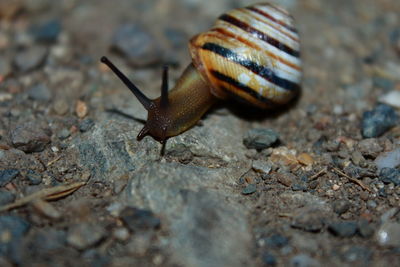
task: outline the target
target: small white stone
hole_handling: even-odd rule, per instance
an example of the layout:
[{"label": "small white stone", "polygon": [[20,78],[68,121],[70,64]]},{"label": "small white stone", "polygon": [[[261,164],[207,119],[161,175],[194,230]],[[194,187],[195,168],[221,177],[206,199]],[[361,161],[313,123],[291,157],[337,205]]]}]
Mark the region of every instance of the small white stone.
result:
[{"label": "small white stone", "polygon": [[400,91],[394,90],[395,91],[391,91],[384,95],[379,98],[379,102],[392,106],[398,108],[400,108]]}]

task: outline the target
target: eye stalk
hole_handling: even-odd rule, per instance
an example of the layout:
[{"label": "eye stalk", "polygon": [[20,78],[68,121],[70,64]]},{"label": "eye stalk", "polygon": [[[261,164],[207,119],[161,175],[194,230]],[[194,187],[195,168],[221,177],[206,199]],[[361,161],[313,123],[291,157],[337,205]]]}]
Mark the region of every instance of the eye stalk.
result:
[{"label": "eye stalk", "polygon": [[106,56],[101,57],[101,62],[108,66],[136,97],[143,106],[148,112],[148,117],[147,121],[145,125],[139,133],[137,137],[139,141],[148,134],[152,134],[154,138],[158,141],[162,143],[167,139],[168,120],[165,116],[167,112],[169,100],[168,99],[168,66],[165,65],[163,69],[162,81],[161,90],[161,97],[158,99],[152,100],[143,94],[140,89],[121,72]]}]

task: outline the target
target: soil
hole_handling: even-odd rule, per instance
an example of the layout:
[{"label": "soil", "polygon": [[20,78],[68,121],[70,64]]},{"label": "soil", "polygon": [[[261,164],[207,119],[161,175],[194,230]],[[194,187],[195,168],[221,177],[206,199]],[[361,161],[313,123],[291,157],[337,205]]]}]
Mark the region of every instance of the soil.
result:
[{"label": "soil", "polygon": [[215,1],[180,0],[150,1],[128,0],[51,1],[2,0],[0,7],[0,266],[391,266],[400,266],[400,134],[399,119],[400,97],[400,2],[396,0],[332,1],[325,0],[277,1],[292,13],[301,38],[303,76],[301,94],[288,105],[271,110],[254,110],[233,101],[220,101],[191,129],[168,140],[164,147],[149,136],[140,141],[135,140],[146,118],[146,111],[109,69],[99,60],[106,55],[150,98],[159,97],[163,65],[169,65],[169,81],[171,88],[190,61],[187,44],[191,37],[210,28],[218,16],[229,9],[248,5],[258,1],[231,0]]}]

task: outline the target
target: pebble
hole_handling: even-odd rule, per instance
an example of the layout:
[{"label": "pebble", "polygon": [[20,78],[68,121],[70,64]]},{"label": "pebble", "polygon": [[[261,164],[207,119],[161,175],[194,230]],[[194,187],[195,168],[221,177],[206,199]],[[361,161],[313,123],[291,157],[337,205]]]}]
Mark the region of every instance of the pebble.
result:
[{"label": "pebble", "polygon": [[252,166],[253,170],[260,173],[264,174],[268,174],[270,173],[272,169],[272,165],[269,163],[262,160],[255,160],[254,162],[253,160]]},{"label": "pebble", "polygon": [[353,222],[348,221],[344,222],[339,222],[331,223],[328,228],[334,235],[341,237],[351,237],[355,235],[357,231],[358,226],[356,222]]},{"label": "pebble", "polygon": [[119,227],[113,230],[113,237],[117,239],[118,240],[123,242],[128,240],[130,236],[130,234],[127,228],[123,227]]},{"label": "pebble", "polygon": [[249,184],[244,188],[242,190],[242,194],[245,195],[249,195],[255,193],[257,189],[256,184]]},{"label": "pebble", "polygon": [[76,102],[75,111],[76,113],[79,118],[84,118],[88,113],[88,107],[86,103],[83,101],[79,100]]},{"label": "pebble", "polygon": [[360,265],[364,266],[368,266],[372,257],[372,252],[369,248],[361,246],[352,246],[344,252],[343,257],[346,262],[352,262],[363,263]]},{"label": "pebble", "polygon": [[34,86],[28,91],[28,95],[31,99],[39,101],[49,101],[51,98],[51,93],[49,89],[46,85],[42,84],[39,84]]},{"label": "pebble", "polygon": [[372,237],[375,231],[374,227],[373,227],[367,220],[363,219],[358,222],[358,231],[361,236],[365,238],[367,238]]},{"label": "pebble", "polygon": [[396,51],[399,56],[400,56],[400,30],[399,28],[395,28],[390,34],[390,40],[394,50]]},{"label": "pebble", "polygon": [[42,200],[37,200],[33,202],[32,205],[35,209],[35,210],[39,212],[39,214],[45,217],[53,220],[57,220],[61,218],[62,214],[50,203],[46,201]]},{"label": "pebble", "polygon": [[293,182],[297,180],[297,177],[294,175],[290,173],[278,173],[274,176],[276,177],[278,182],[288,187],[290,187],[293,183]]},{"label": "pebble", "polygon": [[354,164],[358,166],[359,166],[365,162],[365,159],[362,154],[359,150],[356,150],[351,153],[351,159]]},{"label": "pebble", "polygon": [[28,171],[25,178],[26,178],[30,185],[38,185],[42,183],[42,176],[34,171],[32,170],[28,170]]},{"label": "pebble", "polygon": [[383,103],[396,108],[400,108],[400,91],[396,90],[394,90],[385,94],[379,98],[379,102]]},{"label": "pebble", "polygon": [[51,130],[45,125],[40,125],[40,123],[31,121],[29,122],[23,123],[16,126],[11,132],[11,140],[14,147],[19,149],[25,152],[39,152],[43,151],[45,147],[51,140],[50,138],[51,134]]},{"label": "pebble", "polygon": [[0,56],[0,80],[4,79],[4,77],[6,77],[10,74],[12,73],[12,67],[9,61],[9,60],[4,57]]},{"label": "pebble", "polygon": [[70,138],[71,132],[68,130],[70,129],[64,128],[58,132],[57,136],[60,140],[64,140],[68,138],[69,136]]},{"label": "pebble", "polygon": [[293,267],[318,267],[322,265],[316,260],[310,257],[309,255],[305,254],[300,254],[293,256],[290,261],[290,266]]},{"label": "pebble", "polygon": [[321,215],[319,211],[311,211],[313,212],[302,213],[294,217],[291,226],[294,228],[300,229],[309,232],[319,232],[324,226],[324,219]]},{"label": "pebble", "polygon": [[92,120],[93,119],[87,118],[83,120],[79,123],[79,128],[80,132],[86,132],[90,130],[94,125],[96,123]]},{"label": "pebble", "polygon": [[26,221],[18,216],[10,215],[0,215],[0,257],[4,257],[9,259],[17,265],[23,257],[21,248],[21,244],[23,240],[23,238],[27,233],[30,228],[30,224]]},{"label": "pebble", "polygon": [[79,250],[84,250],[92,246],[93,246],[99,242],[105,237],[106,233],[103,227],[96,223],[80,223],[70,227],[68,231],[67,238],[67,243],[71,246]]},{"label": "pebble", "polygon": [[400,185],[400,171],[399,169],[391,168],[382,168],[379,174],[378,179],[387,184],[388,183],[392,183],[397,186]]},{"label": "pebble", "polygon": [[369,138],[367,139],[361,140],[357,145],[358,150],[360,151],[363,156],[371,158],[376,158],[379,154],[379,153],[383,151],[383,147],[379,144],[377,139],[373,138]]},{"label": "pebble", "polygon": [[61,31],[62,27],[61,26],[61,22],[56,19],[53,19],[34,25],[30,28],[30,33],[35,41],[39,42],[52,43],[56,42]]},{"label": "pebble", "polygon": [[298,162],[306,166],[310,166],[313,165],[314,162],[314,158],[313,160],[312,156],[307,153],[302,153],[297,156],[297,158]]},{"label": "pebble", "polygon": [[14,59],[14,64],[18,71],[25,72],[31,71],[37,68],[38,68],[45,62],[48,52],[46,48],[42,46],[35,46],[21,51],[17,53]]},{"label": "pebble", "polygon": [[243,144],[249,149],[254,149],[261,150],[269,147],[276,143],[279,137],[278,133],[271,129],[261,128],[256,128],[249,130],[245,135],[243,140]]},{"label": "pebble", "polygon": [[167,155],[174,158],[177,158],[179,161],[180,162],[184,164],[187,164],[193,160],[194,156],[189,147],[183,144],[179,143],[168,149]]},{"label": "pebble", "polygon": [[340,215],[348,211],[350,207],[350,202],[348,200],[340,199],[339,200],[335,200],[333,203],[333,208],[334,212]]},{"label": "pebble", "polygon": [[400,148],[397,148],[392,151],[380,154],[375,160],[375,163],[379,171],[380,170],[384,168],[394,168],[400,165]]},{"label": "pebble", "polygon": [[281,248],[289,244],[289,239],[286,237],[280,234],[272,234],[272,235],[266,238],[265,240],[265,244],[270,248]]},{"label": "pebble", "polygon": [[148,210],[140,209],[133,207],[127,207],[121,211],[120,216],[130,231],[135,232],[139,231],[156,229],[160,228],[161,224],[161,222],[159,218],[155,217],[155,216],[152,211]]},{"label": "pebble", "polygon": [[38,230],[34,235],[29,246],[35,254],[40,255],[52,253],[52,254],[57,253],[65,247],[67,235],[65,231],[59,230],[52,228],[46,228]]},{"label": "pebble", "polygon": [[291,150],[286,147],[279,147],[274,149],[273,150],[270,157],[271,161],[279,166],[280,165],[286,166],[292,169],[299,167],[299,163],[296,156],[296,152],[295,150]]},{"label": "pebble", "polygon": [[277,265],[277,261],[276,257],[272,254],[268,252],[264,252],[261,257],[262,261],[262,262],[264,265],[265,266],[273,266]]},{"label": "pebble", "polygon": [[400,223],[394,222],[385,222],[377,231],[375,237],[379,245],[385,247],[400,247]]},{"label": "pebble", "polygon": [[63,99],[59,99],[54,102],[53,109],[56,114],[61,116],[66,114],[69,110],[70,107],[69,106],[68,102],[67,102]]},{"label": "pebble", "polygon": [[3,169],[5,170],[0,170],[0,187],[2,187],[4,186],[10,182],[20,174],[19,170],[15,169]]},{"label": "pebble", "polygon": [[4,189],[0,189],[0,206],[3,205],[8,204],[14,201],[16,197],[13,193],[9,191]]},{"label": "pebble", "polygon": [[140,25],[136,24],[126,24],[119,27],[116,31],[112,39],[112,43],[111,45],[112,49],[119,53],[132,65],[138,67],[143,67],[159,63],[162,59],[162,52],[158,44],[159,43],[151,33],[145,28]]},{"label": "pebble", "polygon": [[381,104],[377,106],[372,110],[364,112],[362,120],[362,133],[363,137],[368,138],[377,137],[383,134],[397,124],[399,120],[399,118],[394,109],[387,105]]}]

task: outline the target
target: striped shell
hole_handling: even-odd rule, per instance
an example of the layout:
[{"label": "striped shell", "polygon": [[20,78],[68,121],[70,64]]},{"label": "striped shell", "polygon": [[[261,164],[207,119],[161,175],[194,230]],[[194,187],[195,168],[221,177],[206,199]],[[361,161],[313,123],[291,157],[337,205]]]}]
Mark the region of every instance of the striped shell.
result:
[{"label": "striped shell", "polygon": [[293,26],[294,22],[292,16],[285,10],[272,4],[265,3],[232,10],[220,16],[215,25],[210,31],[197,35],[191,39],[189,46],[193,62],[204,78],[210,82],[213,94],[221,98],[229,96],[239,97],[256,106],[266,108],[287,102],[300,90],[301,71],[300,48],[298,32]]}]

